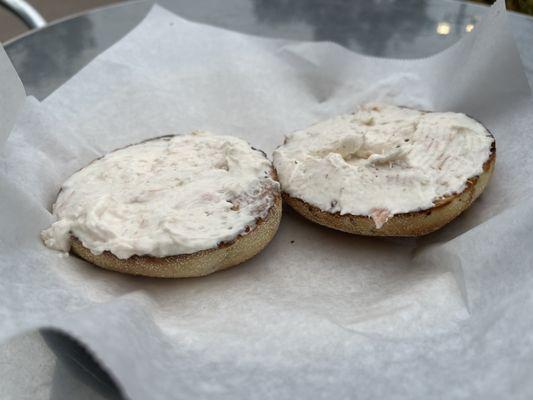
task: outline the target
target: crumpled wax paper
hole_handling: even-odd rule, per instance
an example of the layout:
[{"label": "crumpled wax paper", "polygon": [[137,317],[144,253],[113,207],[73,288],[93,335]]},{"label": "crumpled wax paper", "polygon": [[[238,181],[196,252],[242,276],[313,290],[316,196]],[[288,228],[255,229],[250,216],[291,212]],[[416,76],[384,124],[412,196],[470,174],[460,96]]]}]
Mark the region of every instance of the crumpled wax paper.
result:
[{"label": "crumpled wax paper", "polygon": [[[344,398],[531,398],[533,394],[533,246],[532,111],[528,84],[508,27],[502,0],[494,6],[474,31],[448,50],[426,59],[405,61],[363,57],[332,43],[306,43],[258,38],[186,21],[156,5],[141,24],[41,103],[28,97],[0,154],[1,217],[0,248],[0,338],[4,340],[29,329],[52,327],[73,336],[87,347],[130,399],[233,398],[253,399]],[[429,109],[465,112],[484,123],[497,138],[497,162],[492,182],[481,198],[462,216],[437,233],[418,239],[361,238],[314,225],[286,209],[278,235],[262,253],[240,266],[201,279],[163,280],[127,276],[98,269],[75,257],[65,257],[43,246],[38,234],[54,220],[49,211],[62,182],[75,171],[107,151],[151,137],[200,129],[239,136],[270,154],[287,133],[333,115],[353,110],[361,101],[380,100]],[[3,74],[2,95],[17,97],[13,78]],[[13,112],[3,113],[3,130]]]}]

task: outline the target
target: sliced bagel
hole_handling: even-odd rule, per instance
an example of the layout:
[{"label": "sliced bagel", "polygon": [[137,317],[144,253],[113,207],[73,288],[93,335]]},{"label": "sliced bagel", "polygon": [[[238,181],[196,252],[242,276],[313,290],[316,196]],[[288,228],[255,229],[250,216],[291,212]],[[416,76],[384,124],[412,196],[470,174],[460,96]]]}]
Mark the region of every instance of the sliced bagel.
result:
[{"label": "sliced bagel", "polygon": [[289,135],[284,144],[274,152],[274,165],[279,175],[284,201],[304,217],[318,224],[353,234],[376,236],[418,236],[430,233],[444,226],[467,209],[486,187],[492,174],[496,157],[496,148],[493,136],[478,122],[462,114],[452,113],[434,113],[381,104],[367,104],[353,114],[339,116]]},{"label": "sliced bagel", "polygon": [[157,138],[114,151],[93,162],[73,175],[64,183],[52,210],[58,220],[41,235],[46,245],[57,250],[69,251],[102,268],[135,275],[170,278],[203,276],[238,264],[254,256],[268,244],[277,231],[281,217],[281,196],[275,171],[263,152],[253,149],[244,141],[234,137],[213,135],[203,132],[195,132],[190,135],[169,136]]},{"label": "sliced bagel", "polygon": [[197,277],[203,276],[235,266],[253,257],[266,247],[275,235],[278,229],[282,213],[281,196],[276,194],[275,203],[270,209],[266,218],[257,220],[255,228],[247,233],[238,237],[231,242],[222,243],[216,248],[200,251],[190,254],[163,257],[139,256],[132,256],[127,259],[121,259],[108,251],[96,256],[76,238],[72,237],[71,251],[87,261],[100,267],[110,270],[129,274],[163,278],[174,278]]},{"label": "sliced bagel", "polygon": [[490,159],[486,161],[483,167],[484,173],[468,180],[467,186],[461,193],[445,197],[437,201],[435,206],[426,210],[397,214],[389,218],[381,228],[377,228],[373,220],[368,216],[334,213],[323,211],[319,208],[311,205],[300,199],[291,196],[286,193],[282,194],[284,202],[289,205],[300,214],[311,221],[324,226],[349,233],[370,236],[422,236],[438,230],[458,216],[470,206],[482,193],[490,180],[495,164],[495,152],[493,152]]}]

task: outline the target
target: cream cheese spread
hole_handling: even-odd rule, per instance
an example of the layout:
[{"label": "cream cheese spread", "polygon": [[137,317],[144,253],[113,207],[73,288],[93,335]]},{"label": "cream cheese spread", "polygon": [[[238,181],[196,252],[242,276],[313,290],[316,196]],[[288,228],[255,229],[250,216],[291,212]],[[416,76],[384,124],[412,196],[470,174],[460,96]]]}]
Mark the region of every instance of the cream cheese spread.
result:
[{"label": "cream cheese spread", "polygon": [[135,255],[148,255],[156,257],[184,254],[217,247],[220,243],[230,241],[253,228],[259,218],[265,218],[274,202],[279,184],[271,178],[272,165],[262,152],[253,149],[243,140],[228,136],[218,136],[203,132],[195,132],[189,135],[171,136],[151,140],[109,153],[71,176],[63,185],[52,211],[57,220],[41,234],[44,243],[50,248],[69,251],[71,234],[96,255],[108,250],[122,260]]},{"label": "cream cheese spread", "polygon": [[288,135],[284,144],[274,152],[273,159],[283,191],[325,211],[334,213],[371,216],[379,229],[392,215],[432,208],[439,198],[464,191],[468,179],[482,173],[484,163],[489,158],[493,139],[489,132],[478,122],[463,114],[446,112],[426,112],[384,104],[371,103],[362,106],[353,114],[340,115]]}]

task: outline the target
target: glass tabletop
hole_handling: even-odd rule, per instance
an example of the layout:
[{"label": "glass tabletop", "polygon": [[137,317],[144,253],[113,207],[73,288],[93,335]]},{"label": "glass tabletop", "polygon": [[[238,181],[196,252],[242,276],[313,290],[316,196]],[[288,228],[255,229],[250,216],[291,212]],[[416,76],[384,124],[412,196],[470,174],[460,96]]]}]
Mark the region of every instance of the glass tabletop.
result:
[{"label": "glass tabletop", "polygon": [[[255,35],[298,40],[333,41],[361,53],[379,57],[410,58],[424,57],[438,52],[448,47],[474,28],[487,9],[483,6],[466,2],[449,0],[368,0],[362,1],[340,0],[227,0],[223,2],[216,0],[158,0],[159,4],[188,19]],[[6,44],[5,48],[23,81],[28,93],[42,99],[85,65],[93,58],[116,41],[136,25],[152,6],[150,1],[134,1],[97,10],[52,24],[45,28],[22,36]],[[533,36],[533,18],[511,12],[511,24],[529,79],[533,83],[533,46],[529,45]]]},{"label": "glass tabletop", "polygon": [[[441,0],[232,0],[158,0],[159,4],[188,19],[255,35],[298,40],[333,41],[361,53],[379,57],[412,58],[424,57],[441,51],[475,28],[480,19],[486,11],[486,7],[461,1]],[[100,9],[63,20],[10,41],[5,47],[29,94],[42,99],[72,76],[92,59],[119,39],[137,24],[150,9],[151,2],[134,1]],[[114,399],[122,397],[109,377],[80,346],[73,341],[52,332],[26,334],[0,346],[0,375],[2,379],[0,398],[63,399]],[[511,27],[521,54],[530,82],[533,82],[533,48],[530,44],[533,37],[533,18],[510,13]]]}]

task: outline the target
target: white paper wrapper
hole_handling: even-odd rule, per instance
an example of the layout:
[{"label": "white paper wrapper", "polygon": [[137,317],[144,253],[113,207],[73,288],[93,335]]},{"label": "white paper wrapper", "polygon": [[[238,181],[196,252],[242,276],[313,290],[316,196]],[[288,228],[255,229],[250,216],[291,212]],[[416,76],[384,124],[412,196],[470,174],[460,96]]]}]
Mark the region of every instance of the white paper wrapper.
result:
[{"label": "white paper wrapper", "polygon": [[[156,6],[137,28],[100,56],[43,102],[28,98],[0,158],[1,221],[0,244],[0,340],[36,327],[53,327],[76,337],[95,355],[130,399],[215,398],[277,399],[314,398],[527,398],[533,395],[533,382],[530,378],[533,359],[532,243],[533,215],[529,199],[533,196],[532,117],[528,86],[514,42],[505,25],[504,5],[500,0],[474,32],[446,51],[428,59],[409,61],[366,58],[331,43],[301,43],[261,39],[186,21]],[[313,225],[289,211],[285,213],[278,235],[262,254],[236,268],[200,279],[160,280],[127,276],[98,269],[74,257],[63,257],[42,245],[38,234],[54,220],[49,211],[61,184],[69,175],[106,151],[151,137],[200,129],[239,136],[269,153],[282,141],[284,134],[334,114],[346,112],[366,100],[386,100],[405,105],[464,112],[483,122],[496,136],[498,160],[494,177],[485,194],[462,216],[439,232],[418,240],[361,238]],[[2,96],[13,96],[9,84],[1,82]]]}]

